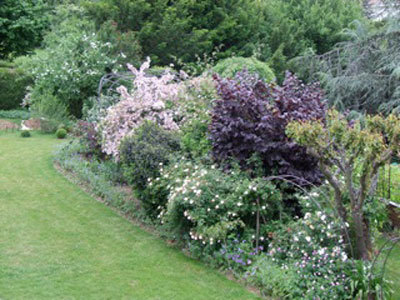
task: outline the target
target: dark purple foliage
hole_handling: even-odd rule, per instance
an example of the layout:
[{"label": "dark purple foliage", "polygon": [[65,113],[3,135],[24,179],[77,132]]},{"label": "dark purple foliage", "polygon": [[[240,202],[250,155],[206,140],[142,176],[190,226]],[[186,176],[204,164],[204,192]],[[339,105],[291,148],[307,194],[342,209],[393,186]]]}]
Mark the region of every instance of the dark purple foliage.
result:
[{"label": "dark purple foliage", "polygon": [[234,79],[224,79],[215,74],[214,78],[220,98],[215,103],[212,114],[212,122],[210,126],[210,136],[213,146],[213,155],[216,160],[222,162],[233,158],[238,160],[243,167],[248,167],[248,160],[253,154],[258,154],[262,161],[265,175],[289,175],[297,177],[297,183],[306,184],[304,180],[314,183],[319,183],[321,177],[316,165],[316,161],[310,156],[306,154],[306,150],[290,140],[285,133],[285,127],[290,121],[297,120],[324,119],[326,109],[323,103],[323,94],[318,84],[308,85],[303,84],[296,76],[287,72],[283,86],[269,85],[255,77],[251,77],[245,70],[237,74]]}]

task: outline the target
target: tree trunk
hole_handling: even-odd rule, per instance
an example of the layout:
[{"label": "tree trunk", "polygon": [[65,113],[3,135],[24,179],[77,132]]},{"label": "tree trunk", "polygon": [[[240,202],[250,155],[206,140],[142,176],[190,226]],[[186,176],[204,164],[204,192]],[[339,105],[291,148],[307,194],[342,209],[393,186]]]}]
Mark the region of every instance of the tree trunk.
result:
[{"label": "tree trunk", "polygon": [[354,225],[356,240],[356,250],[357,258],[360,259],[365,260],[369,260],[370,258],[369,253],[367,247],[367,239],[365,235],[364,226],[364,220],[363,215],[360,209],[358,208],[354,208],[352,213]]}]

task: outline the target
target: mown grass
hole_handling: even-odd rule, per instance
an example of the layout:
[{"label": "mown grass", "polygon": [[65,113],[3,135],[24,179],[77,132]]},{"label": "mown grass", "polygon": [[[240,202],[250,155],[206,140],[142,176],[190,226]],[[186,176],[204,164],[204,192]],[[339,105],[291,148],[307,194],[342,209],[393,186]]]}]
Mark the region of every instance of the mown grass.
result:
[{"label": "mown grass", "polygon": [[[394,245],[394,247],[390,253],[384,252],[382,257],[385,258],[385,255],[389,255],[384,271],[385,278],[392,282],[391,287],[394,293],[390,299],[396,300],[400,299],[400,242]],[[377,242],[378,246],[382,246],[386,242],[386,238],[382,236]],[[391,248],[394,244],[390,242],[390,243],[386,244],[386,248]]]},{"label": "mown grass", "polygon": [[75,185],[68,181],[53,168],[51,156],[56,145],[60,143],[54,136],[35,133],[28,139],[21,138],[18,132],[10,133],[0,132],[0,299],[183,299],[257,299],[257,297],[235,282],[229,280],[224,276],[185,256],[177,250],[167,246],[163,241],[135,226],[103,204],[95,200]]}]

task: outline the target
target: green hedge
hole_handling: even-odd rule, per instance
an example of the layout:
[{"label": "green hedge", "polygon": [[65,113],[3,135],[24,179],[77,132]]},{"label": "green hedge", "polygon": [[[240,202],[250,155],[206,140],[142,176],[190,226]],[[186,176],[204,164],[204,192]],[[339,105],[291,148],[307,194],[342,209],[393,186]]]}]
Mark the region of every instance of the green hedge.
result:
[{"label": "green hedge", "polygon": [[17,68],[12,64],[8,62],[4,62],[0,61],[0,110],[8,110],[20,108],[21,104],[26,92],[26,87],[30,84],[30,80],[21,69]]}]

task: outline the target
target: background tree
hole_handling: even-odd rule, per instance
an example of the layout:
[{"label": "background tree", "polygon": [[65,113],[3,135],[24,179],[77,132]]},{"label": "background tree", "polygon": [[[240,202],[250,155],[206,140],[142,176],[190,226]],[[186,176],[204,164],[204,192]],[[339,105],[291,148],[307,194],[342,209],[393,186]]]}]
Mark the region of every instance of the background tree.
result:
[{"label": "background tree", "polygon": [[317,54],[321,54],[331,50],[334,45],[339,42],[343,41],[347,38],[341,32],[350,25],[354,19],[365,20],[360,1],[356,0],[275,0],[264,1],[262,0],[256,0],[255,2],[258,9],[264,16],[264,22],[267,24],[260,30],[266,30],[267,44],[269,49],[269,53],[263,53],[263,59],[269,60],[271,66],[277,74],[283,74],[288,68],[287,60],[291,59],[310,50]]},{"label": "background tree", "polygon": [[262,20],[262,16],[254,5],[252,0],[235,0],[211,1],[177,0],[173,1],[155,0],[148,1],[116,0],[104,0],[93,2],[87,2],[83,4],[98,26],[111,19],[118,24],[118,29],[123,32],[134,31],[138,33],[139,41],[143,49],[143,54],[150,57],[156,64],[167,65],[178,59],[183,62],[196,62],[196,55],[211,54],[215,48],[222,45],[220,57],[227,57],[234,54],[239,55],[251,56],[259,47],[263,48],[266,44],[265,30],[261,29],[267,25]]},{"label": "background tree", "polygon": [[22,0],[18,1],[10,0],[2,0],[0,3],[0,59],[21,55],[27,53],[36,47],[40,46],[45,30],[48,29],[49,21],[50,7],[42,0]]},{"label": "background tree", "polygon": [[392,112],[400,112],[400,24],[400,18],[394,18],[387,22],[385,26],[377,30],[355,21],[353,30],[347,30],[346,33],[350,40],[340,44],[334,49],[321,55],[307,55],[294,60],[295,69],[302,73],[302,77],[312,80],[317,79],[321,81],[331,105],[342,111],[347,110],[373,114],[381,112],[388,114]]}]

